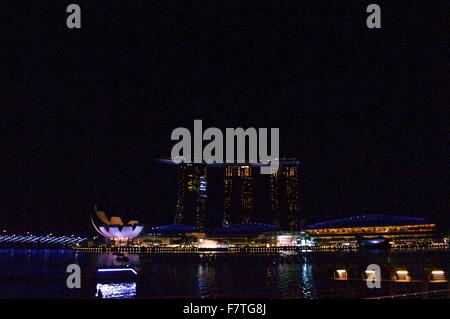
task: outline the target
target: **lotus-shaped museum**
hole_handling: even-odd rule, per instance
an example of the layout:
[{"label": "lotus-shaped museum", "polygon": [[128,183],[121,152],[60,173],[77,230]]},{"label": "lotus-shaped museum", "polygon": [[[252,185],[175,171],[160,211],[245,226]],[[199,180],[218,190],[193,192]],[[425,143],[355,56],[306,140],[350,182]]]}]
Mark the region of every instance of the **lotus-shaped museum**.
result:
[{"label": "lotus-shaped museum", "polygon": [[131,220],[126,223],[122,221],[121,217],[114,216],[109,219],[103,211],[99,211],[95,209],[96,216],[101,224],[99,225],[96,224],[91,215],[91,220],[94,227],[99,234],[111,240],[130,240],[138,236],[142,231],[144,226],[140,224],[137,220]]}]

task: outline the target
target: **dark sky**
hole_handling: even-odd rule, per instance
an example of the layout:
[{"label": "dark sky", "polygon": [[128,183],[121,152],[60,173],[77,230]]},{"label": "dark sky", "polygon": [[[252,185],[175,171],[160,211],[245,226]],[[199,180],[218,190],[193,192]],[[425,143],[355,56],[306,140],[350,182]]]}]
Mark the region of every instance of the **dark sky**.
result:
[{"label": "dark sky", "polygon": [[280,155],[297,157],[302,161],[301,184],[301,214],[310,222],[365,213],[381,213],[426,216],[448,226],[448,50],[448,1],[424,2],[376,1],[382,7],[382,30],[367,30],[365,8],[370,2],[345,1],[76,1],[82,8],[82,30],[67,30],[65,7],[74,1],[2,1],[0,5],[1,18],[0,101],[0,227],[16,231],[93,233],[88,220],[93,205],[131,217],[137,216],[151,226],[173,221],[175,204],[172,200],[175,180],[171,171],[154,163],[154,159],[171,154],[171,130],[182,125],[192,128],[194,119],[202,119],[205,127],[280,127]]}]

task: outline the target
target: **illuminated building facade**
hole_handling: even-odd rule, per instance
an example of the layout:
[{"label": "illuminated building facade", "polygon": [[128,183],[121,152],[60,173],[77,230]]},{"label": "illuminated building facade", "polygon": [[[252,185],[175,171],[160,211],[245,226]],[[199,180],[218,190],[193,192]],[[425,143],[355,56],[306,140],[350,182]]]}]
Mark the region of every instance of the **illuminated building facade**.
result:
[{"label": "illuminated building facade", "polygon": [[272,224],[284,230],[297,230],[299,227],[299,162],[295,160],[281,160],[279,169],[276,173],[269,175],[263,175],[259,173],[259,167],[256,165],[235,165],[225,166],[224,171],[224,210],[223,227],[227,227],[234,224],[243,224],[253,222],[260,222]]},{"label": "illuminated building facade", "polygon": [[200,230],[203,230],[205,225],[205,215],[207,196],[207,168],[203,165],[181,164],[178,167],[178,196],[176,208],[175,224],[181,224],[192,225],[196,227]]},{"label": "illuminated building facade", "polygon": [[91,215],[91,220],[92,224],[97,232],[105,238],[109,240],[116,246],[127,246],[135,238],[141,233],[144,227],[139,221],[135,220],[131,220],[126,223],[123,222],[121,217],[115,216],[108,218],[104,212],[98,210],[95,206],[95,211],[99,224],[98,226]]},{"label": "illuminated building facade", "polygon": [[270,187],[271,209],[271,223],[285,230],[295,230],[299,228],[299,186],[298,182],[299,176],[299,167],[298,162],[292,161],[283,163],[275,174],[270,175]]},{"label": "illuminated building facade", "polygon": [[436,225],[422,218],[403,216],[377,215],[365,215],[328,221],[308,226],[305,232],[312,237],[318,245],[325,246],[340,246],[344,244],[352,246],[374,244],[387,242],[392,246],[410,246],[431,245],[436,242],[441,242],[437,238],[435,230]]},{"label": "illuminated building facade", "polygon": [[227,227],[233,224],[249,223],[252,219],[253,207],[253,178],[254,172],[251,166],[226,166],[224,169],[224,196],[223,219],[223,226]]},{"label": "illuminated building facade", "polygon": [[[260,169],[263,164],[207,164],[203,163],[193,164],[182,163],[177,165],[178,175],[178,190],[175,223],[195,226],[200,231],[220,228],[238,224],[257,223],[273,224],[283,230],[297,230],[299,226],[299,160],[279,160],[279,171],[274,174],[260,174]],[[166,164],[175,165],[169,160],[161,160]]]},{"label": "illuminated building facade", "polygon": [[195,227],[184,225],[169,225],[154,227],[148,230],[147,234],[142,236],[135,241],[137,245],[150,249],[154,252],[166,252],[170,253],[177,252],[181,253],[186,252],[188,253],[206,251],[219,251],[233,253],[274,253],[279,248],[287,249],[291,248],[293,249],[302,247],[307,248],[312,246],[305,234],[297,231],[283,232],[273,225],[258,223],[248,223],[244,224],[236,224],[218,229],[211,232],[198,232]]}]

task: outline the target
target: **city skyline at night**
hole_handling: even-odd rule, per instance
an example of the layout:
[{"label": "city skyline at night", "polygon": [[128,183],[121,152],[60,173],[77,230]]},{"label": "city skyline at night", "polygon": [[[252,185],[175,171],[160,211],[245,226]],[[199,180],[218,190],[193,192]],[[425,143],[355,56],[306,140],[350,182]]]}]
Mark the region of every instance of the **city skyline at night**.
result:
[{"label": "city skyline at night", "polygon": [[[78,303],[98,304],[103,316],[130,316],[142,309],[146,314],[176,318],[279,318],[286,309],[291,314],[310,311],[318,316],[332,298],[349,312],[359,299],[387,300],[406,299],[450,299],[449,101],[447,40],[449,1],[339,1],[239,0],[191,1],[164,0],[30,1],[1,0],[0,5],[1,24],[0,101],[0,299],[35,299],[34,305],[44,305],[43,315],[57,309],[50,302],[70,302],[62,310],[81,309]],[[13,303],[13,313],[25,307]],[[68,316],[57,310],[60,319]],[[113,303],[102,299],[121,299]]]}]

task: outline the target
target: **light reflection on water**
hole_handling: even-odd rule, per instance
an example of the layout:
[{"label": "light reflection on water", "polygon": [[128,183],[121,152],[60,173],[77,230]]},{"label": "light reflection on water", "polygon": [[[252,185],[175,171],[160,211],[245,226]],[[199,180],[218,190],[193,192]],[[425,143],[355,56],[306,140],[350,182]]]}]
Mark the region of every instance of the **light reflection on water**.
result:
[{"label": "light reflection on water", "polygon": [[123,299],[130,298],[134,298],[136,295],[136,282],[131,282],[129,283],[108,283],[106,284],[102,283],[98,283],[96,287],[96,293],[95,297],[99,297],[100,291],[103,298],[107,299],[112,298],[119,298]]},{"label": "light reflection on water", "polygon": [[299,289],[302,294],[303,294],[304,298],[316,298],[316,294],[314,292],[314,285],[312,269],[312,265],[313,264],[304,262],[300,269],[300,285]]},{"label": "light reflection on water", "polygon": [[[380,264],[385,278],[389,276],[389,269],[406,268],[415,279],[428,281],[430,270],[442,269],[446,274],[450,273],[450,251],[402,252],[357,252],[315,253],[284,257],[276,256],[242,256],[224,255],[205,258],[189,255],[149,255],[141,256],[128,254],[129,262],[125,263],[117,262],[116,256],[107,253],[103,254],[77,252],[64,250],[0,249],[0,298],[94,298],[98,289],[102,290],[103,298],[155,298],[160,297],[227,298],[334,298],[349,295],[357,297],[373,296],[361,279],[361,275],[369,263]],[[112,281],[101,281],[94,276],[98,267],[123,266],[128,263],[140,273],[137,277],[120,279],[114,276]],[[67,289],[66,284],[67,275],[66,270],[67,264],[78,263],[82,269],[83,279],[82,289]],[[347,269],[350,279],[360,279],[337,282],[333,280],[333,274],[336,269]],[[384,289],[385,294],[396,293],[397,286]],[[356,290],[347,290],[347,284],[357,285]],[[422,283],[417,287],[422,289]],[[406,287],[404,282],[401,287]]]},{"label": "light reflection on water", "polygon": [[215,270],[214,268],[209,266],[210,265],[198,264],[197,279],[198,284],[197,291],[197,295],[201,297],[202,298],[206,298],[210,296],[210,291],[212,286],[213,288],[216,284],[215,277]]}]

